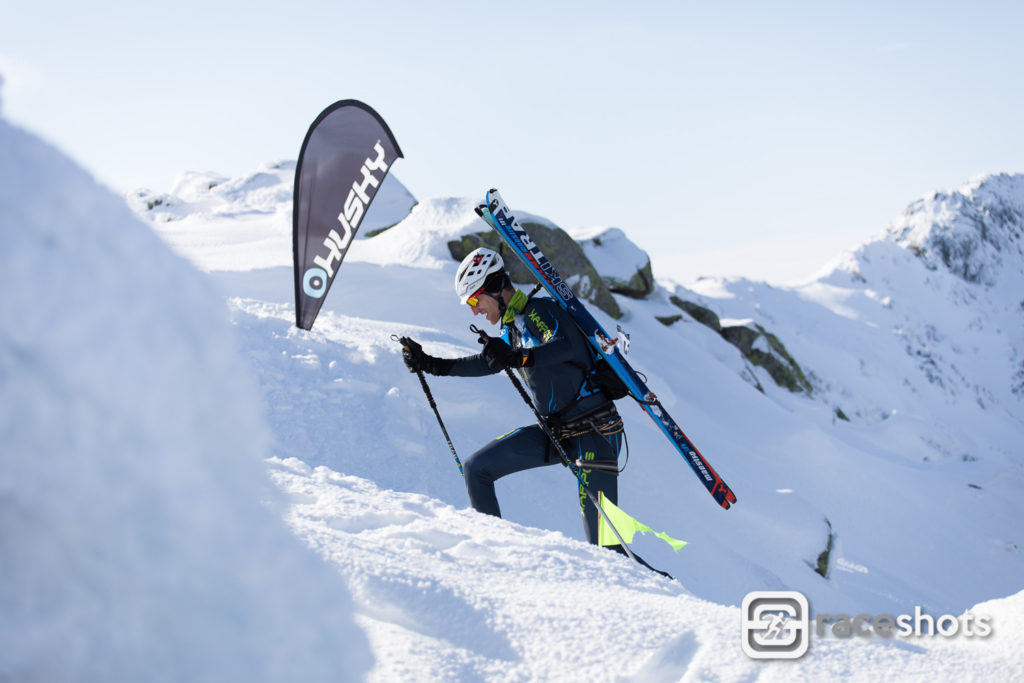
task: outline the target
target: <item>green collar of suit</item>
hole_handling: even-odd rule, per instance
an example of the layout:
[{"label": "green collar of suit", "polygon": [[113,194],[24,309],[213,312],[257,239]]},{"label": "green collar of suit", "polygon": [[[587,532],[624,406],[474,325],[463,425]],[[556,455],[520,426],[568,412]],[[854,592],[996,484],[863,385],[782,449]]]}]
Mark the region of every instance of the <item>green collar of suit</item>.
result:
[{"label": "green collar of suit", "polygon": [[517,289],[506,306],[502,319],[502,324],[509,324],[513,322],[515,316],[521,314],[525,308],[525,306],[529,300],[527,296],[522,290]]}]

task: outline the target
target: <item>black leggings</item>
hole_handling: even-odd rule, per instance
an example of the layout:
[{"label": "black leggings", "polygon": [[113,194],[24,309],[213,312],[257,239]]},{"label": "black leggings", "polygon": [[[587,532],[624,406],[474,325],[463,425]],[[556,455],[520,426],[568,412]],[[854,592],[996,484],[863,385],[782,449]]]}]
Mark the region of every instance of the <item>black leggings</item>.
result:
[{"label": "black leggings", "polygon": [[[466,459],[463,464],[465,479],[472,507],[480,512],[500,517],[500,509],[495,492],[494,481],[514,472],[561,463],[560,456],[538,424],[520,428],[492,441]],[[561,442],[570,460],[595,461],[616,464],[621,446],[622,433],[606,437],[592,431],[580,436],[574,437]],[[585,465],[580,468],[582,477],[596,498],[600,490],[612,503],[617,503],[617,472],[589,469]],[[599,513],[587,497],[582,486],[578,488],[586,538],[590,543],[597,544]]]}]

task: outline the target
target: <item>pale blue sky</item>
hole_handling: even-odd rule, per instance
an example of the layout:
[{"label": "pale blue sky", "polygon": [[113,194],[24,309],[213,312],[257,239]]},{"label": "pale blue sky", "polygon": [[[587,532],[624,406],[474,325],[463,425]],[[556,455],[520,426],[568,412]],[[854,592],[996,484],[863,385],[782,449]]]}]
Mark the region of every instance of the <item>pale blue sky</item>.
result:
[{"label": "pale blue sky", "polygon": [[295,158],[307,127],[325,105],[351,97],[370,103],[387,120],[406,154],[393,171],[419,198],[442,195],[476,196],[497,185],[511,205],[550,218],[563,226],[618,225],[655,257],[655,272],[684,279],[701,274],[740,274],[782,282],[806,275],[843,249],[876,234],[912,200],[934,189],[950,189],[982,172],[1024,172],[1024,40],[1024,2],[516,2],[498,9],[472,2],[98,2],[0,1],[0,96],[5,116],[56,143],[113,188],[168,190],[176,174],[187,169],[242,175],[265,161]]}]

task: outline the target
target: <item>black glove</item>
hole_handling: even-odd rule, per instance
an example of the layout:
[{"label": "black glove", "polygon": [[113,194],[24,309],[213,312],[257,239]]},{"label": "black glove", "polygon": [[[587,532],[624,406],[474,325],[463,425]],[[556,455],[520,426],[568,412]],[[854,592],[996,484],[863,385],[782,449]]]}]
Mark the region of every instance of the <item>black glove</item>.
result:
[{"label": "black glove", "polygon": [[450,374],[451,368],[454,364],[454,360],[438,358],[425,353],[420,344],[408,337],[403,337],[399,340],[403,347],[403,360],[410,372],[422,371],[437,376],[445,376]]},{"label": "black glove", "polygon": [[532,365],[533,355],[531,350],[514,349],[499,337],[487,337],[485,341],[481,339],[483,345],[482,354],[489,368],[504,367],[520,368]]}]

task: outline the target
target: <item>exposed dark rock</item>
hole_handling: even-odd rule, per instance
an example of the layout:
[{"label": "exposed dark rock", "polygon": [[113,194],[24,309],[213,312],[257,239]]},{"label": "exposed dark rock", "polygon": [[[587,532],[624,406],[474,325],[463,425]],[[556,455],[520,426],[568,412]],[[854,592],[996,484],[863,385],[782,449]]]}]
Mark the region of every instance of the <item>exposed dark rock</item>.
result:
[{"label": "exposed dark rock", "polygon": [[757,329],[766,339],[770,348],[770,352],[765,352],[759,349],[751,349],[747,356],[753,364],[763,366],[777,384],[793,392],[803,392],[808,394],[812,393],[812,387],[798,364],[775,335],[767,331],[761,325],[756,325]]},{"label": "exposed dark rock", "polygon": [[[792,357],[778,338],[760,325],[755,325],[756,329],[743,325],[721,326],[720,320],[714,312],[698,304],[681,299],[673,295],[669,300],[675,305],[686,312],[697,321],[716,331],[727,341],[738,348],[742,354],[751,364],[765,369],[777,385],[793,392],[812,393],[812,387],[799,365]],[[763,337],[766,343],[755,349],[756,342]]]},{"label": "exposed dark rock", "polygon": [[628,282],[623,282],[617,279],[609,277],[603,278],[611,292],[635,299],[642,299],[653,293],[655,285],[650,260],[643,267],[635,272]]},{"label": "exposed dark rock", "polygon": [[824,578],[828,579],[830,556],[833,548],[835,535],[830,521],[827,517],[825,520],[828,528],[828,535],[826,547],[819,555],[817,559],[817,565],[814,571]]},{"label": "exposed dark rock", "polygon": [[745,357],[749,357],[754,343],[760,335],[760,333],[748,327],[740,325],[723,327],[720,331],[721,336],[727,341],[738,348]]},{"label": "exposed dark rock", "polygon": [[695,320],[720,333],[722,330],[718,316],[711,310],[692,302],[681,299],[673,294],[670,298],[671,303],[684,311]]},{"label": "exposed dark rock", "polygon": [[670,326],[676,322],[682,319],[683,316],[681,315],[661,316],[655,316],[656,320],[666,326]]}]

